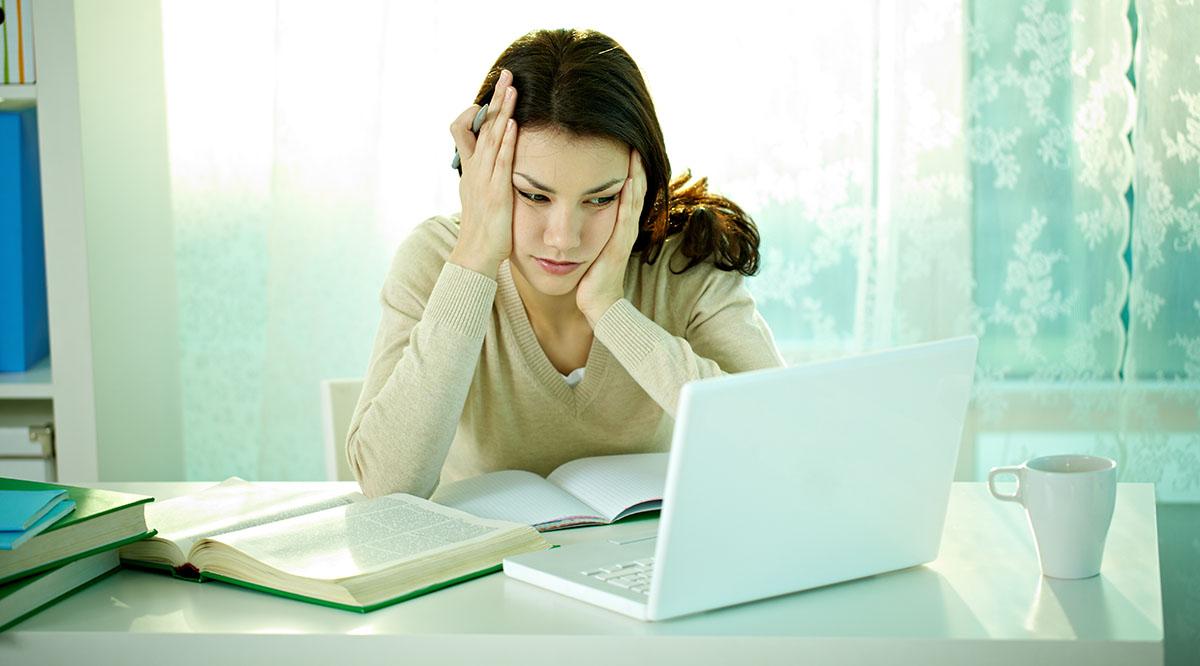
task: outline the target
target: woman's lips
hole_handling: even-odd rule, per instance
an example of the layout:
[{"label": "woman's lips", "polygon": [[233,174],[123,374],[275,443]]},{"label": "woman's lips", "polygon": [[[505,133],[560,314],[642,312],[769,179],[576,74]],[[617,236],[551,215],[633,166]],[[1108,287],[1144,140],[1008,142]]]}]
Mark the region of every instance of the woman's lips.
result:
[{"label": "woman's lips", "polygon": [[554,275],[564,275],[573,272],[581,263],[561,263],[535,257],[535,260],[542,269]]}]

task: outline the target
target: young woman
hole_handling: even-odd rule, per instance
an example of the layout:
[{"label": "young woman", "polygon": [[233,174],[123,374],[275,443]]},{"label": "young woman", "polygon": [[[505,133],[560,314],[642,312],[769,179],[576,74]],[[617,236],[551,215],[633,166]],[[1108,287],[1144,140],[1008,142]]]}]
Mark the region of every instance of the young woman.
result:
[{"label": "young woman", "polygon": [[[615,41],[594,31],[555,30],[531,32],[514,42],[493,65],[475,101],[449,127],[461,162],[461,214],[425,220],[400,246],[382,291],[382,319],[347,442],[347,457],[364,492],[370,497],[400,491],[428,497],[439,483],[502,469],[526,469],[543,475],[571,459],[588,456],[667,450],[680,388],[689,380],[783,365],[769,329],[741,280],[757,271],[759,237],[753,222],[734,202],[707,192],[705,179],[685,188],[690,172],[668,183],[670,167],[654,107],[637,65]],[[488,107],[477,137],[472,127],[485,101]]]}]

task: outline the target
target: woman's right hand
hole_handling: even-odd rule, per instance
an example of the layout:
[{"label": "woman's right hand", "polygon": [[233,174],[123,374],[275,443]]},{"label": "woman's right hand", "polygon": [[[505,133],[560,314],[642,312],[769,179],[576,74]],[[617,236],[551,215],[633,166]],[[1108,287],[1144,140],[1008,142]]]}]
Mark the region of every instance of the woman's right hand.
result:
[{"label": "woman's right hand", "polygon": [[512,253],[512,218],[513,204],[512,163],[517,135],[516,122],[511,120],[517,91],[511,86],[512,76],[508,70],[501,70],[487,113],[477,138],[471,130],[471,125],[481,106],[473,104],[449,126],[460,157],[462,172],[459,189],[462,208],[459,237],[448,261],[496,279],[499,265]]}]

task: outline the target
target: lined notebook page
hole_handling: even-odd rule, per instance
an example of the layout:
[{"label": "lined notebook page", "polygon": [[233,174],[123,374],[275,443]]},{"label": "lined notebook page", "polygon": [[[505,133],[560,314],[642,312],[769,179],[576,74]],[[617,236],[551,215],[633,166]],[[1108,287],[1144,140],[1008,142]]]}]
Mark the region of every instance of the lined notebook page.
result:
[{"label": "lined notebook page", "polygon": [[600,521],[601,517],[590,507],[534,473],[520,470],[508,470],[489,473],[440,486],[430,500],[482,517],[515,522],[541,527],[560,522]]},{"label": "lined notebook page", "polygon": [[664,492],[668,453],[648,453],[604,456],[580,459],[563,464],[548,476],[548,480],[585,502],[610,522],[621,516],[625,509],[646,502],[661,502]]}]

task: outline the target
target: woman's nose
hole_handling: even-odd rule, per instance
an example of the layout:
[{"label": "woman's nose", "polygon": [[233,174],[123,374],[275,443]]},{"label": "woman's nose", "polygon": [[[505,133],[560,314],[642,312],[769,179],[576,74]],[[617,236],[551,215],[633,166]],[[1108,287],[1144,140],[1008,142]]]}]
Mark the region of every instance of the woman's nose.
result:
[{"label": "woman's nose", "polygon": [[580,243],[580,228],[579,219],[569,210],[560,210],[554,212],[550,215],[544,235],[544,241],[547,246],[566,251],[576,248]]}]

